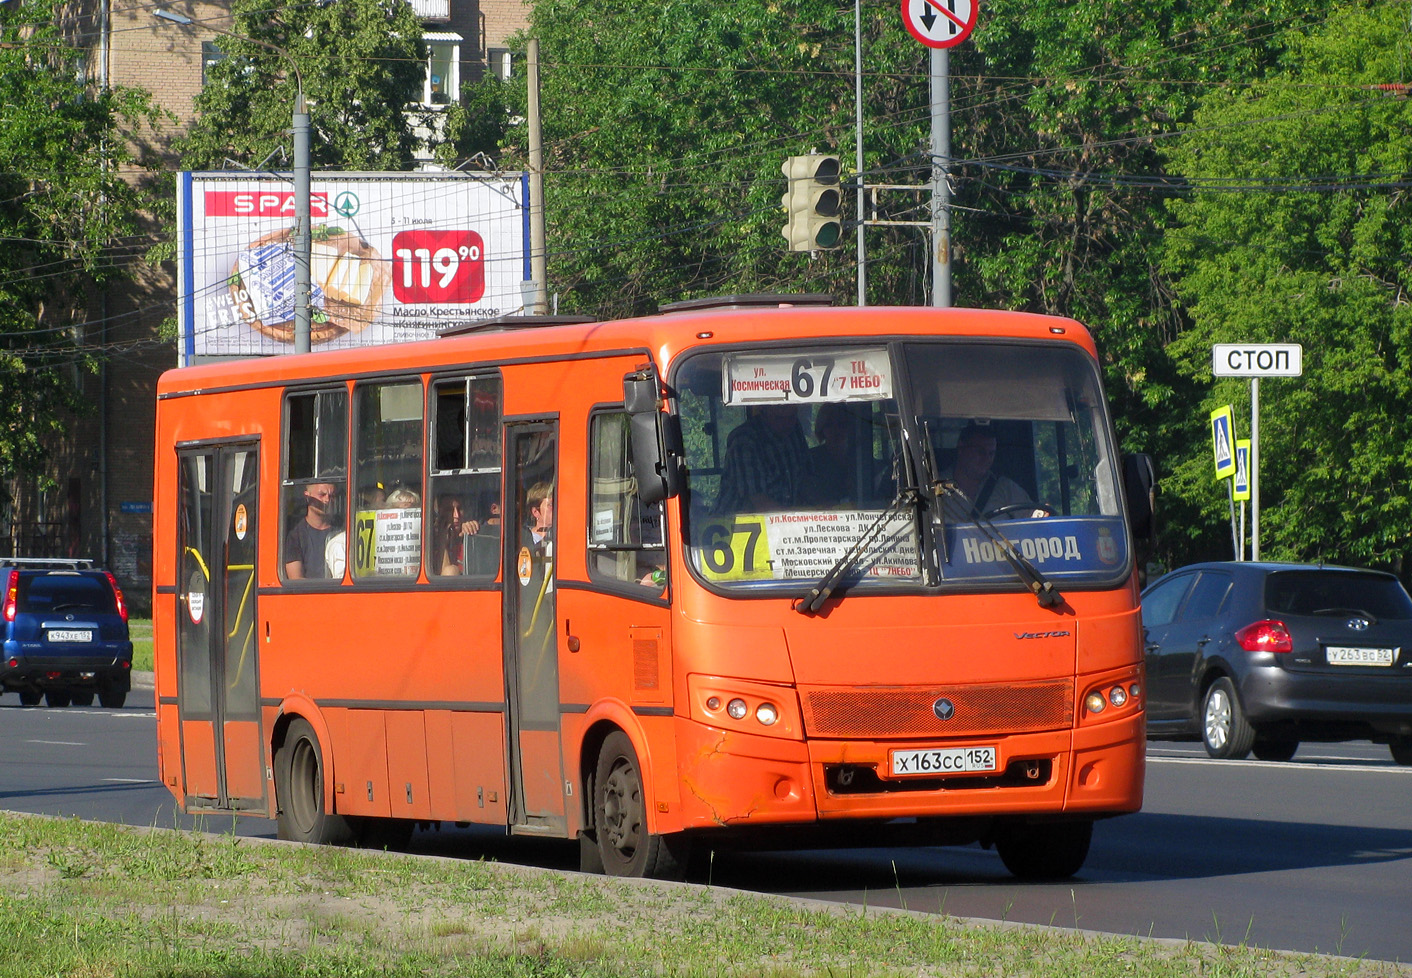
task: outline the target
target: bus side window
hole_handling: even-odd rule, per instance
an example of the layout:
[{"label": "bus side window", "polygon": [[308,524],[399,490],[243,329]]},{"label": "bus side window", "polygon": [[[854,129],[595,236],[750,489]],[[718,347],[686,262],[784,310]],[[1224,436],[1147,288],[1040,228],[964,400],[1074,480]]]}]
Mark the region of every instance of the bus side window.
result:
[{"label": "bus side window", "polygon": [[501,380],[497,373],[434,381],[432,398],[434,450],[430,474],[430,525],[426,537],[425,557],[429,577],[460,575],[492,581],[498,574],[501,548],[501,475],[502,469],[501,416]]},{"label": "bus side window", "polygon": [[349,557],[354,578],[416,578],[419,572],[423,521],[423,395],[420,380],[360,384],[355,391],[354,484],[359,487]]},{"label": "bus side window", "polygon": [[666,558],[662,504],[644,505],[639,498],[633,474],[631,441],[628,416],[623,410],[594,414],[591,424],[590,464],[590,492],[588,542],[590,578],[638,584],[658,590],[666,583]]},{"label": "bus side window", "polygon": [[346,478],[348,431],[348,401],[346,389],[338,389],[292,394],[286,398],[285,451],[280,507],[282,534],[280,548],[280,572],[286,580],[342,578],[342,565],[329,567],[329,552],[337,553],[346,534]]}]

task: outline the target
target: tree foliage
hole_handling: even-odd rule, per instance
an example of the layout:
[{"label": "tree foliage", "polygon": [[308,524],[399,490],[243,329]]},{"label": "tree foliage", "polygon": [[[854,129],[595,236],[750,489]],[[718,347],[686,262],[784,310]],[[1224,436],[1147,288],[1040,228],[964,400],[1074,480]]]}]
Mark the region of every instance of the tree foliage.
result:
[{"label": "tree foliage", "polygon": [[262,0],[235,0],[231,6],[231,27],[216,42],[226,56],[208,67],[208,81],[196,99],[197,119],[176,146],[184,169],[221,169],[230,162],[253,167],[261,165],[278,148],[287,147],[285,159],[292,160],[291,122],[300,75],[311,120],[311,165],[348,170],[409,170],[419,141],[413,126],[428,114],[408,111],[421,98],[426,57],[420,20],[407,0],[342,0],[336,3],[288,4]]},{"label": "tree foliage", "polygon": [[[1248,381],[1211,381],[1212,342],[1300,342],[1304,349],[1304,377],[1260,383],[1261,556],[1402,566],[1412,538],[1412,418],[1406,408],[1412,389],[1412,268],[1412,106],[1403,87],[1378,87],[1404,78],[1411,50],[1404,9],[1385,4],[1348,4],[1334,10],[1319,30],[1291,38],[1286,69],[1262,84],[1211,93],[1204,99],[1190,134],[1169,148],[1172,165],[1192,182],[1194,192],[1170,205],[1181,225],[1167,234],[1165,257],[1193,325],[1168,349],[1183,374],[1206,393],[1199,410],[1230,402],[1249,427]],[[1209,528],[1225,515],[1224,490],[1210,480],[1209,447],[1194,439],[1169,485],[1169,494],[1196,518],[1191,525]]]},{"label": "tree foliage", "polygon": [[0,128],[0,468],[10,473],[39,471],[46,454],[44,434],[60,430],[69,412],[82,410],[73,372],[96,368],[95,347],[85,344],[88,288],[122,273],[122,260],[113,250],[127,248],[126,238],[138,230],[136,215],[147,199],[139,185],[123,178],[133,159],[120,133],[158,123],[146,94],[127,89],[95,90],[83,82],[83,59],[62,34],[52,0],[0,5],[0,105],[4,105],[4,121]]}]

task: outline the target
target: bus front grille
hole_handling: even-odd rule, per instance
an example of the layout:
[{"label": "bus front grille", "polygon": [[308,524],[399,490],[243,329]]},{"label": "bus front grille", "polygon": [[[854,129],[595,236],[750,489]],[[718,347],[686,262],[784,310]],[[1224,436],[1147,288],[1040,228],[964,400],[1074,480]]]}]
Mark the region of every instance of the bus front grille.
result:
[{"label": "bus front grille", "polygon": [[846,690],[801,688],[804,721],[808,736],[834,738],[888,738],[901,737],[932,738],[1034,732],[1072,727],[1074,711],[1074,686],[1072,678],[1039,682],[949,686],[905,687],[868,687]]}]

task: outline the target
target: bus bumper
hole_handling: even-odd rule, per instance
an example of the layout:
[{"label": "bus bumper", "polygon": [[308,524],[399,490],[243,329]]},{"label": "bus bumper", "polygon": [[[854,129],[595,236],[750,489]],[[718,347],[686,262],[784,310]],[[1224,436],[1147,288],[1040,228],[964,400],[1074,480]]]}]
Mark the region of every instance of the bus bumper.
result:
[{"label": "bus bumper", "polygon": [[[1145,726],[1141,715],[1065,731],[971,738],[946,742],[800,741],[760,737],[680,720],[678,727],[683,830],[837,820],[1007,815],[1090,814],[1096,817],[1136,811],[1141,805],[1144,774]],[[891,752],[898,750],[995,746],[1000,754],[997,772],[894,778],[889,773]]]}]

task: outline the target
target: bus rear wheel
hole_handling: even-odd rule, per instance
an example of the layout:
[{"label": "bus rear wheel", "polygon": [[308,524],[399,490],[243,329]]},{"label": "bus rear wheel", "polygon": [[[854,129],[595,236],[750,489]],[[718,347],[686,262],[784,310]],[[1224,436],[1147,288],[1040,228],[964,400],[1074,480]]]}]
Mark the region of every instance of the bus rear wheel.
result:
[{"label": "bus rear wheel", "polygon": [[1093,825],[1091,820],[1034,824],[1018,823],[1005,826],[995,838],[995,847],[1007,869],[1017,878],[1025,880],[1056,880],[1071,877],[1082,868],[1090,848]]},{"label": "bus rear wheel", "polygon": [[607,737],[600,751],[594,783],[594,824],[597,848],[606,875],[684,880],[689,846],[681,835],[656,835],[649,833],[641,770],[635,751],[628,737],[618,730]]},{"label": "bus rear wheel", "polygon": [[324,766],[321,747],[312,726],[300,717],[291,722],[282,745],[275,754],[275,785],[278,810],[277,823],[277,837],[282,840],[319,844],[352,845],[356,840],[356,834],[347,818],[325,811],[324,786]]}]

